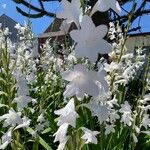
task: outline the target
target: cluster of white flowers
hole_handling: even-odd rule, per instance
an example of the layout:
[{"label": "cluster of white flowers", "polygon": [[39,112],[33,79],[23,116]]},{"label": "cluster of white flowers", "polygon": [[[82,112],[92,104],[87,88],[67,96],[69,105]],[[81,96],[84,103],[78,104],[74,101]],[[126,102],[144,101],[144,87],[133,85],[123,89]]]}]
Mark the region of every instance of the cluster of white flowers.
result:
[{"label": "cluster of white flowers", "polygon": [[[59,142],[58,150],[62,150],[66,148],[70,148],[69,144],[79,146],[81,149],[84,144],[101,144],[104,135],[104,140],[113,140],[113,135],[124,136],[124,130],[130,130],[132,139],[134,143],[138,143],[138,135],[141,133],[150,134],[150,117],[149,113],[150,107],[149,103],[150,99],[150,94],[145,93],[150,91],[150,82],[149,71],[147,71],[147,75],[140,85],[145,86],[141,95],[135,95],[130,88],[130,83],[133,83],[135,78],[140,76],[143,69],[147,68],[145,60],[146,56],[141,47],[133,52],[128,53],[124,45],[124,38],[119,23],[110,23],[110,29],[105,25],[95,26],[91,16],[97,11],[104,12],[109,10],[113,11],[118,15],[122,12],[117,0],[97,0],[96,4],[92,7],[87,6],[82,10],[81,0],[73,0],[70,2],[67,0],[62,0],[63,11],[57,14],[57,18],[64,18],[62,29],[68,28],[73,21],[78,28],[67,33],[74,42],[73,45],[55,43],[52,45],[53,40],[49,39],[40,48],[40,53],[33,35],[28,25],[22,26],[18,23],[15,27],[18,31],[18,35],[20,39],[18,43],[12,44],[10,40],[6,37],[10,34],[8,29],[0,30],[0,55],[5,59],[0,59],[2,63],[0,66],[0,82],[4,84],[0,88],[0,97],[1,95],[0,107],[2,111],[0,118],[0,122],[4,129],[0,144],[0,149],[5,149],[10,143],[15,141],[15,133],[18,129],[22,128],[21,132],[27,131],[28,135],[32,135],[31,139],[39,142],[44,141],[39,134],[46,134],[50,133],[49,137],[52,138],[51,142]],[[100,54],[102,56],[106,55],[110,58],[109,62],[103,57],[99,58]],[[111,144],[106,148],[109,149]],[[78,147],[73,148],[78,150]],[[24,143],[29,143],[25,141]],[[56,131],[57,126],[58,130]]]},{"label": "cluster of white flowers", "polygon": [[[104,39],[108,31],[107,25],[100,25],[96,27],[93,22],[91,17],[89,16],[82,10],[80,0],[73,1],[69,2],[67,0],[63,0],[61,3],[63,6],[63,11],[56,15],[59,18],[65,18],[65,24],[67,23],[69,24],[73,22],[77,25],[77,30],[74,30],[69,33],[71,37],[76,43],[75,50],[75,57],[80,58],[88,58],[92,65],[95,63],[98,57],[98,54],[107,54],[111,52],[112,48],[110,44]],[[98,72],[92,70],[88,70],[85,65],[80,64],[76,64],[72,70],[68,70],[62,73],[62,78],[70,82],[66,87],[64,94],[64,99],[71,98],[69,97],[76,96],[79,100],[83,100],[86,95],[91,96],[95,99],[98,99],[102,93],[106,93],[109,91],[108,86],[106,79],[106,72],[101,66]],[[93,116],[97,116],[100,124],[101,124],[109,118],[110,111],[106,104],[102,104],[95,100],[91,100],[89,104],[85,104],[86,107],[91,110]],[[111,4],[110,1],[97,0],[97,2],[91,11],[91,16],[97,11],[103,12],[112,9],[119,14],[121,10],[119,5],[117,1],[115,0]],[[96,144],[97,142],[96,136],[99,132],[95,131],[91,131],[84,127],[82,128],[85,133],[82,137],[82,139],[86,140],[86,144],[90,142]],[[58,135],[58,132],[61,128],[60,124],[61,122],[65,123],[66,129],[68,128],[67,124],[69,117],[65,116],[61,117],[60,115],[60,119],[58,122],[59,128],[55,135]],[[76,117],[75,118],[72,116],[71,120],[73,123],[72,127],[75,127]],[[59,141],[61,146],[62,144],[64,148],[63,141],[55,138],[55,141]],[[74,109],[74,105],[73,108],[68,108],[66,115],[71,111],[68,110]],[[63,137],[66,132],[63,135],[59,131],[59,135]],[[67,136],[64,140],[66,144]],[[85,11],[90,9],[88,7]],[[68,106],[71,100],[70,100],[67,105]],[[107,133],[109,132],[107,127]],[[58,113],[61,115],[62,112]],[[56,114],[58,114],[57,111],[56,110]],[[114,132],[114,130],[111,131]]]},{"label": "cluster of white flowers", "polygon": [[[144,59],[145,55],[141,52],[139,54],[140,49],[135,53],[125,53],[124,51],[125,47],[121,47],[124,41],[122,32],[118,22],[116,25],[110,22],[110,27],[109,32],[107,26],[103,25],[95,26],[92,20],[91,16],[97,11],[103,12],[111,9],[119,15],[121,11],[121,8],[116,0],[111,1],[98,0],[92,9],[90,8],[85,9],[85,12],[81,9],[81,5],[80,0],[68,2],[67,0],[63,0],[61,3],[63,6],[63,11],[57,14],[57,17],[65,19],[63,24],[69,24],[73,22],[77,25],[77,30],[74,30],[69,33],[74,42],[76,43],[75,48],[75,58],[85,58],[89,60],[89,66],[90,70],[87,69],[85,65],[79,64],[74,65],[73,69],[69,69],[62,73],[62,78],[69,82],[64,93],[63,93],[65,101],[69,98],[76,96],[77,99],[83,101],[84,104],[84,98],[91,97],[90,102],[82,105],[89,109],[93,115],[91,116],[96,116],[100,125],[102,124],[105,125],[105,135],[107,135],[115,132],[115,123],[119,118],[123,126],[133,126],[136,124],[134,121],[137,112],[132,112],[132,108],[128,102],[120,100],[118,96],[116,97],[115,93],[119,92],[119,85],[123,86],[128,85],[129,81],[133,80],[135,76],[144,63]],[[59,117],[58,124],[59,128],[55,135],[55,141],[59,141],[62,146],[64,147],[69,137],[66,134],[68,127],[67,123],[70,116],[65,116],[70,112],[71,106],[66,113],[67,114]],[[80,138],[86,140],[85,144],[90,142],[96,144],[97,140],[95,136],[100,132],[96,131],[92,131],[84,127],[82,127],[85,134]],[[109,64],[102,60],[98,65],[99,71],[93,71],[93,65],[97,60],[99,54],[109,54],[113,61]],[[146,115],[143,119],[143,126],[148,127],[147,122],[149,122],[149,115]],[[108,36],[111,42],[110,45],[104,38],[106,35],[108,31]],[[76,114],[71,120],[73,123],[72,127],[75,127],[76,118]],[[133,134],[133,138],[134,142],[137,142],[137,132]],[[63,137],[59,140],[56,138],[58,135]],[[60,129],[65,127],[65,132]],[[60,111],[62,113],[55,113],[58,115],[64,114]],[[91,11],[90,16],[88,16],[89,10]],[[113,99],[111,99],[112,95],[115,95]],[[75,106],[73,106],[72,111],[73,111]],[[67,105],[69,104],[71,100],[70,100]],[[86,11],[88,9],[88,14]],[[61,124],[64,123],[64,126]]]},{"label": "cluster of white flowers", "polygon": [[11,110],[10,108],[9,113],[5,114],[2,116],[0,116],[0,121],[3,121],[4,119],[3,127],[9,127],[8,131],[5,133],[4,134],[2,137],[2,144],[0,145],[0,149],[5,149],[9,143],[10,143],[12,139],[11,140],[12,135],[12,131],[13,131],[20,128],[26,128],[30,125],[30,121],[32,121],[25,116],[22,119],[20,115],[21,115],[19,111],[18,113],[16,112],[12,109]]}]

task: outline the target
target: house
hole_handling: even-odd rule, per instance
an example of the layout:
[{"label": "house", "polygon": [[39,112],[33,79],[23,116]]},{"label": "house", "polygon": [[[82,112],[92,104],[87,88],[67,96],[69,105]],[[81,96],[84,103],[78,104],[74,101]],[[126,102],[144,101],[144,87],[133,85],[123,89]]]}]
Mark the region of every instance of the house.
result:
[{"label": "house", "polygon": [[18,34],[18,32],[16,28],[15,29],[15,25],[18,23],[11,18],[5,14],[2,14],[0,17],[0,22],[2,26],[2,28],[4,28],[8,27],[10,32],[12,33],[9,35],[9,37],[13,43],[17,42],[18,40],[17,32]]},{"label": "house", "polygon": [[[74,29],[76,29],[75,23],[74,25],[73,23],[67,26],[65,23],[64,27],[65,25],[65,29],[64,30],[60,30],[60,28],[63,29],[62,23],[63,21],[63,19],[56,18],[52,24],[46,29],[44,33],[41,34],[38,38],[39,45],[40,45],[44,44],[47,39],[51,39],[52,43],[55,40],[60,42],[61,43],[65,42],[65,39],[68,32]],[[128,38],[126,42],[126,48],[129,50],[134,50],[134,48],[139,46],[150,47],[150,32],[147,32],[145,33],[129,34]]]},{"label": "house", "polygon": [[146,33],[142,33],[130,34],[126,42],[126,48],[130,50],[135,50],[133,49],[140,46],[141,47],[150,48],[150,32],[144,32]]},{"label": "house", "polygon": [[74,23],[69,24],[65,23],[66,22],[62,19],[56,18],[52,24],[45,30],[45,32],[38,36],[38,38],[39,46],[40,46],[45,43],[45,42],[47,39],[51,39],[51,42],[56,41],[58,41],[60,43],[64,43],[66,39],[69,35],[68,36],[69,31],[74,30],[72,29],[76,29],[76,27]]}]

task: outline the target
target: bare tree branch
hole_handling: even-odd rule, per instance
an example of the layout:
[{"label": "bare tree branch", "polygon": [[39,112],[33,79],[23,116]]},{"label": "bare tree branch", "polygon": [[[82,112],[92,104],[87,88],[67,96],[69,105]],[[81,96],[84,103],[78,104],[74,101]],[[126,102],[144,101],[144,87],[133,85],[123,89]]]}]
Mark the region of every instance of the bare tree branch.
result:
[{"label": "bare tree branch", "polygon": [[[28,8],[29,8],[34,11],[38,13],[36,14],[29,14],[23,10],[22,10],[18,7],[16,7],[18,12],[27,17],[33,18],[37,18],[45,16],[48,16],[54,18],[56,17],[56,14],[53,13],[46,10],[45,10],[44,6],[44,2],[59,2],[62,0],[38,0],[40,7],[35,6],[32,4],[31,4],[25,0],[11,0],[18,4],[21,4]],[[150,9],[145,9],[146,4],[150,2],[150,0],[143,0],[140,6],[135,10],[133,16],[132,14],[131,23],[132,23],[139,17],[146,15],[150,13]],[[128,14],[121,16],[116,16],[118,15],[114,13],[114,19],[110,18],[109,21],[113,21],[120,20],[122,24],[126,24],[127,21],[132,11],[133,10],[123,10]],[[98,25],[101,23],[100,19],[99,19],[102,14],[99,11],[92,16],[93,21]],[[132,0],[118,0],[118,1],[123,9],[123,5],[127,3],[134,1]],[[86,0],[87,3],[88,1],[88,5],[92,6],[92,8],[97,1],[98,0]],[[107,16],[106,14],[103,16]],[[109,22],[107,21],[106,21],[107,23]],[[67,0],[70,1],[72,0]]]},{"label": "bare tree branch", "polygon": [[41,13],[35,14],[29,14],[21,10],[20,8],[16,7],[17,11],[21,14],[26,17],[33,18],[39,18],[44,16],[45,15]]},{"label": "bare tree branch", "polygon": [[[47,11],[40,9],[40,8],[36,7],[31,4],[25,1],[25,0],[22,0],[18,2],[18,0],[13,0],[14,2],[21,4],[27,7],[27,8],[30,8],[31,10],[33,10],[39,13],[43,14],[43,17],[45,14],[46,16],[53,17],[53,18],[56,17],[56,14],[50,12],[47,12]],[[22,10],[21,12],[25,12],[21,14],[26,14],[26,12]],[[20,11],[20,8],[19,8]],[[16,1],[17,1],[17,2]],[[18,7],[17,8],[18,8]],[[17,10],[18,10],[18,9]]]}]

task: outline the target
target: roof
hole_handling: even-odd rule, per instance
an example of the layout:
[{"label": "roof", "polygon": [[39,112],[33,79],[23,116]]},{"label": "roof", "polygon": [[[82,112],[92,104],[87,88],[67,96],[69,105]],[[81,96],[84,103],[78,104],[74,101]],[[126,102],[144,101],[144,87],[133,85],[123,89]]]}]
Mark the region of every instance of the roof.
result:
[{"label": "roof", "polygon": [[53,32],[60,31],[60,27],[63,21],[63,19],[55,18],[52,24],[46,29],[44,33]]},{"label": "roof", "polygon": [[11,32],[11,36],[10,34],[9,36],[12,42],[17,42],[18,39],[17,34],[18,32],[16,28],[13,27],[17,24],[17,22],[13,20],[13,19],[8,16],[4,14],[0,16],[0,23],[2,23],[2,28],[4,28],[8,27],[10,32]]},{"label": "roof", "polygon": [[150,35],[150,32],[142,32],[144,33],[139,33],[129,34],[130,37],[141,36],[145,36]]},{"label": "roof", "polygon": [[64,36],[69,32],[74,29],[77,29],[76,25],[74,24],[76,23],[72,23],[68,24],[65,22],[63,22],[64,20],[65,19],[55,18],[53,22],[44,32],[45,33],[40,34],[39,37],[40,38],[49,38],[53,37]]}]

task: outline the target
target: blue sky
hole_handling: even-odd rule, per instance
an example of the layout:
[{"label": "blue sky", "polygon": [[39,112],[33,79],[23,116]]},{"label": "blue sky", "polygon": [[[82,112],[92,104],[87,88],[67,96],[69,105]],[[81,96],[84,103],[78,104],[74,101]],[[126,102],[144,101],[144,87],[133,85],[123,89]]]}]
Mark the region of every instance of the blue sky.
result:
[{"label": "blue sky", "polygon": [[[4,12],[6,14],[17,22],[23,25],[26,20],[27,23],[28,18],[25,17],[18,13],[16,9],[16,4],[10,0],[0,0],[0,14],[1,16]],[[33,31],[36,35],[41,33],[45,31],[48,26],[50,25],[53,20],[52,18],[48,17],[44,17],[36,19],[31,19],[32,23],[32,27]],[[45,8],[50,11],[55,12],[59,11],[60,9],[60,4],[56,2],[52,2],[54,3],[46,3]],[[37,0],[32,0],[34,3],[34,5],[38,5]],[[4,4],[6,4],[6,9],[4,10],[2,6]],[[21,8],[25,9],[23,6],[19,5],[17,5]],[[26,9],[26,10],[28,13],[29,9]]]},{"label": "blue sky", "polygon": [[[16,8],[16,4],[10,0],[1,0],[0,3],[0,15],[4,13],[5,13],[17,22],[18,22],[23,25],[25,20],[26,22],[27,20],[27,18],[22,16],[22,15],[17,12],[15,6]],[[45,31],[48,26],[50,25],[53,20],[52,18],[48,17],[41,17],[43,18],[34,19],[30,20],[32,21],[32,27],[33,31],[36,35],[41,33]],[[141,22],[142,28],[142,32],[150,32],[150,14],[147,16],[142,17]],[[45,8],[50,11],[55,13],[59,11],[60,9],[60,4],[56,2],[48,3],[50,2],[46,3]],[[34,5],[38,5],[39,4],[35,2],[38,0],[31,0]],[[5,11],[2,6],[4,4],[6,4],[7,5]],[[124,7],[127,9],[131,6],[127,5]],[[135,27],[138,23],[138,21],[137,20],[134,24]],[[149,4],[147,7],[149,7],[150,9],[150,2]],[[22,5],[21,8],[25,9]],[[29,11],[27,8],[27,12]],[[142,0],[137,0],[140,1]],[[19,6],[20,8],[20,5]]]}]

